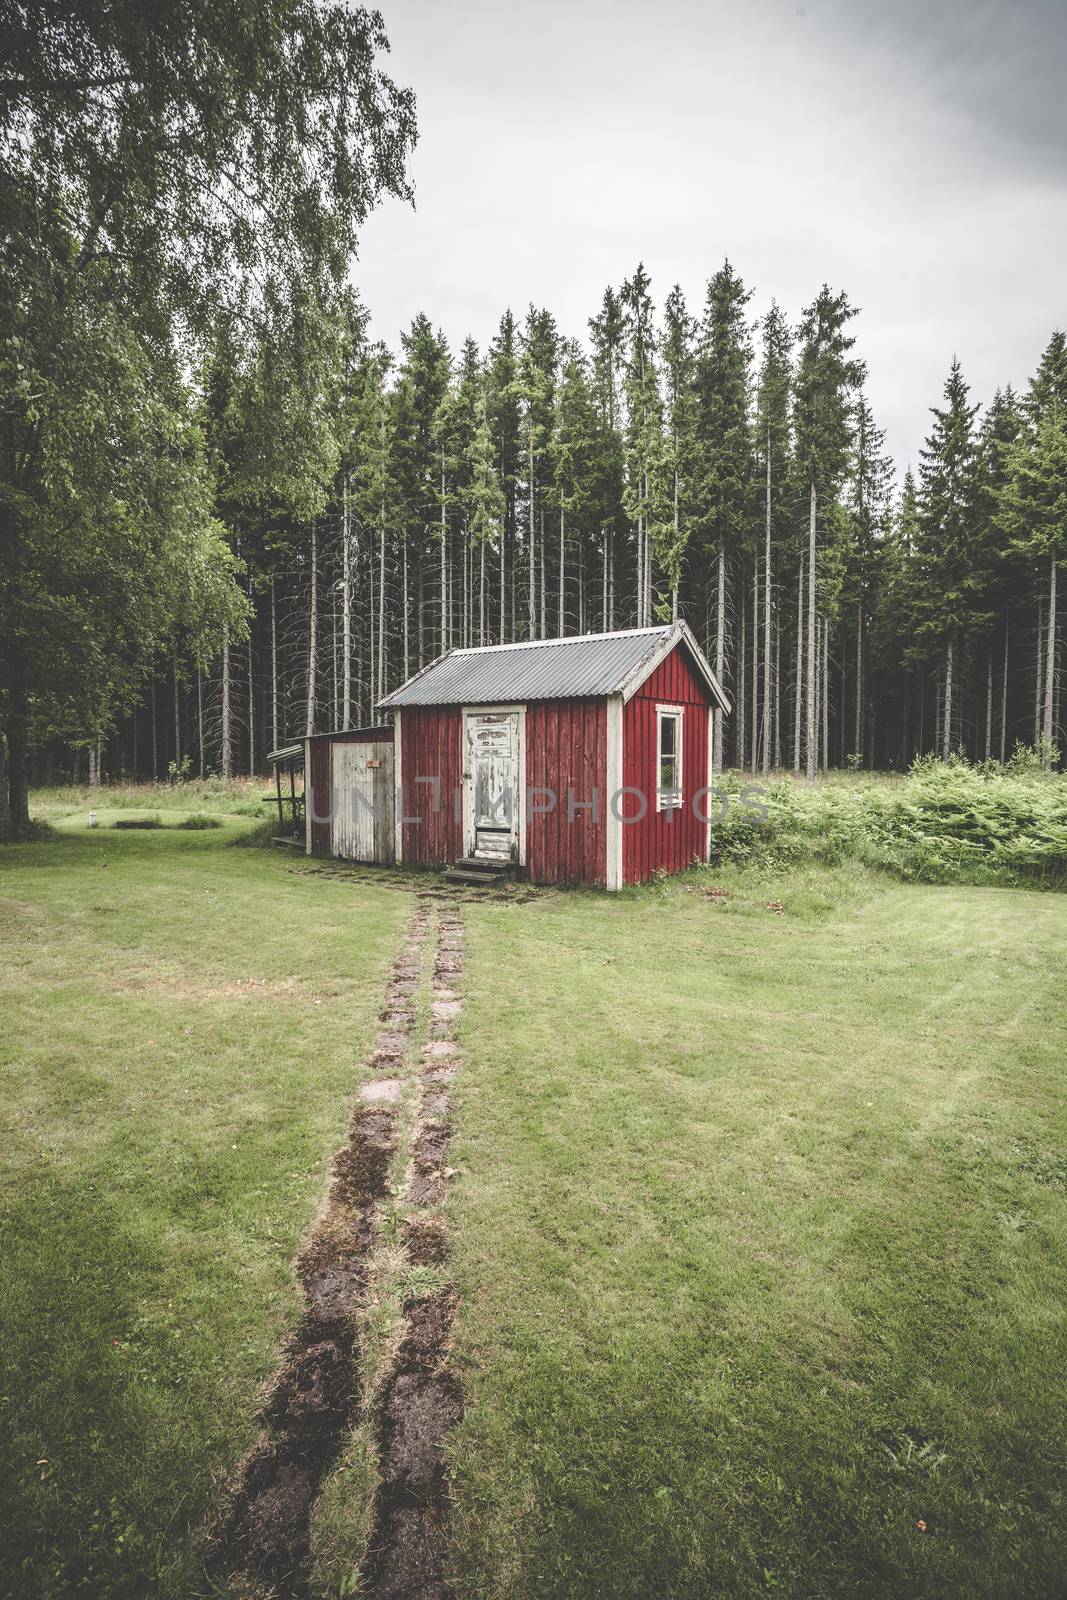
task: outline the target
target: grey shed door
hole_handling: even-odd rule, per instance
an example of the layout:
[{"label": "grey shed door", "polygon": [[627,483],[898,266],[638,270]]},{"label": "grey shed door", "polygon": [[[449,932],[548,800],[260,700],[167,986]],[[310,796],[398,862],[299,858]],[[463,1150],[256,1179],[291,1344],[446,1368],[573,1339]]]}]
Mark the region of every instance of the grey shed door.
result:
[{"label": "grey shed door", "polygon": [[395,858],[394,809],[394,753],[392,742],[358,743],[337,742],[331,748],[331,854],[345,859],[366,863],[391,864]]},{"label": "grey shed door", "polygon": [[469,787],[468,809],[470,832],[466,847],[474,855],[513,858],[518,854],[519,717],[516,711],[482,713],[468,712],[466,720],[467,742],[465,777]]}]

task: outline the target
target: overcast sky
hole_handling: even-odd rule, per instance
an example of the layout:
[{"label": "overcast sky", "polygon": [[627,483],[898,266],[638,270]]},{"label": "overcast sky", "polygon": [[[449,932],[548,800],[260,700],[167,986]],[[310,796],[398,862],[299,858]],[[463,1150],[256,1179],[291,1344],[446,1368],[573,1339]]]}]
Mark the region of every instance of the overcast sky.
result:
[{"label": "overcast sky", "polygon": [[954,351],[977,399],[988,400],[999,382],[1024,383],[1053,329],[1067,322],[1067,0],[803,0],[571,0],[519,5],[503,0],[380,0],[392,45],[391,74],[417,92],[420,140],[414,159],[416,210],[388,200],[366,225],[357,277],[377,335],[396,348],[398,332],[421,308],[457,347],[469,332],[484,347],[508,304],[520,315],[531,301],[551,308],[564,332],[583,336],[604,291],[645,261],[659,306],[676,280],[698,312],[707,278],[727,254],[754,292],[754,315],[775,297],[793,319],[825,279],[858,304],[857,351],[868,361],[870,398],[899,467],[915,460]]}]

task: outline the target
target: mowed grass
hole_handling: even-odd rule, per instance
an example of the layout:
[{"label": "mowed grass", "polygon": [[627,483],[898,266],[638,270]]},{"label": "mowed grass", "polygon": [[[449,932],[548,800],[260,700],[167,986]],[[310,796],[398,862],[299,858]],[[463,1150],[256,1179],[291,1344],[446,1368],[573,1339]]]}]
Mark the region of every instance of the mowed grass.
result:
[{"label": "mowed grass", "polygon": [[223,1475],[252,1441],[254,1393],[299,1309],[289,1262],[324,1187],[326,1156],[338,1146],[408,907],[406,896],[367,883],[358,893],[290,871],[290,857],[232,847],[248,820],[206,832],[115,832],[98,790],[100,828],[87,831],[84,810],[59,822],[57,839],[0,850],[0,1424],[1,1592],[4,1596],[187,1597],[204,1591],[196,1547]]},{"label": "mowed grass", "polygon": [[[1065,1125],[1067,897],[1018,891],[907,887],[854,871],[805,868],[765,881],[727,867],[617,898],[553,894],[521,907],[470,907],[453,1221],[462,1298],[457,1347],[468,1411],[451,1448],[457,1502],[453,1567],[462,1600],[780,1595],[920,1600],[1062,1596],[1067,1559],[1064,1440],[1067,1430],[1067,1129]],[[705,899],[706,886],[725,886],[730,899]]]}]

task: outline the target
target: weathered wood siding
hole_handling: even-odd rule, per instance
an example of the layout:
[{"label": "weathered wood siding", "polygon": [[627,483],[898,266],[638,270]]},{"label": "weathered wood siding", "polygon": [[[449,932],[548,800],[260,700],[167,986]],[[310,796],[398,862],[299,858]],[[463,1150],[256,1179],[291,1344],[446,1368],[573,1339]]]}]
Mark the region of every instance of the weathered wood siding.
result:
[{"label": "weathered wood siding", "polygon": [[[694,800],[708,782],[708,694],[691,666],[684,647],[678,645],[623,708],[623,784],[647,796],[647,811],[642,821],[627,822],[623,828],[623,876],[626,883],[644,882],[657,871],[676,872],[705,857],[707,804],[701,805],[701,817],[694,814]],[[657,705],[683,706],[682,779],[683,803],[679,808],[656,811],[658,776]],[[634,817],[640,808],[634,796],[626,796],[623,815]]]},{"label": "weathered wood siding", "polygon": [[526,873],[533,882],[604,884],[606,869],[606,808],[608,803],[606,769],[607,704],[602,698],[527,703],[526,714]]},{"label": "weathered wood siding", "polygon": [[462,708],[404,708],[401,716],[402,854],[403,862],[432,866],[453,862],[463,855],[462,820]]},{"label": "weathered wood siding", "polygon": [[[383,763],[388,755],[390,767],[382,783],[392,784],[392,727],[382,726],[315,735],[306,741],[305,792],[312,854],[330,855],[336,853],[331,824],[333,773],[333,751],[335,746],[347,744],[374,744],[385,746],[380,752]],[[393,859],[392,842],[385,839],[385,827],[392,826],[390,817],[378,832],[383,844],[381,858],[386,863]],[[338,845],[343,842],[339,832]]]}]

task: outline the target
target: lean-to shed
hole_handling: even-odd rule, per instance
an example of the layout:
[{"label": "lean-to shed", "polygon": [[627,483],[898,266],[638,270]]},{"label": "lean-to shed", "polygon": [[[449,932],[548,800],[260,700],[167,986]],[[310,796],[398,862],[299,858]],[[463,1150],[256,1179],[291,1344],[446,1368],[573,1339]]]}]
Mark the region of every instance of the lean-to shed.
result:
[{"label": "lean-to shed", "polygon": [[449,651],[380,701],[380,710],[393,712],[395,769],[394,854],[396,861],[427,866],[448,865],[466,874],[508,869],[537,883],[595,883],[613,889],[707,859],[710,842],[711,755],[714,717],[729,713],[729,702],[686,623],[628,631]]}]

